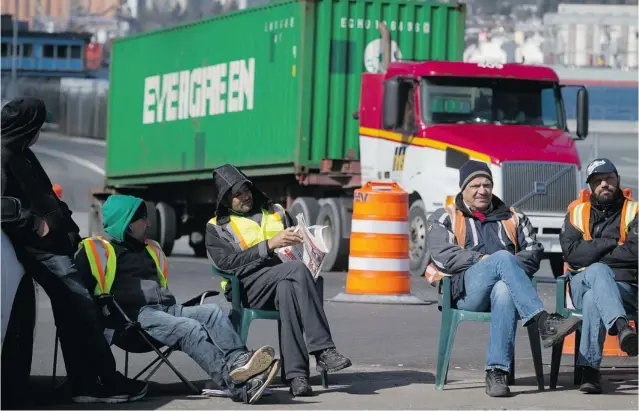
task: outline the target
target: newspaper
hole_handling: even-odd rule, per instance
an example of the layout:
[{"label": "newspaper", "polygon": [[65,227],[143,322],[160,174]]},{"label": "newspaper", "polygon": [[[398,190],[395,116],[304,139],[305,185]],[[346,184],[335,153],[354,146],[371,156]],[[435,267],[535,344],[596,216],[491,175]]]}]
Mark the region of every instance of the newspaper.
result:
[{"label": "newspaper", "polygon": [[283,262],[294,260],[300,260],[304,262],[316,280],[321,270],[323,261],[328,249],[323,239],[322,232],[328,226],[318,226],[316,225],[308,227],[305,222],[303,214],[299,213],[296,217],[298,223],[295,229],[295,233],[300,233],[304,239],[303,243],[293,246],[289,246],[276,249],[276,253]]}]

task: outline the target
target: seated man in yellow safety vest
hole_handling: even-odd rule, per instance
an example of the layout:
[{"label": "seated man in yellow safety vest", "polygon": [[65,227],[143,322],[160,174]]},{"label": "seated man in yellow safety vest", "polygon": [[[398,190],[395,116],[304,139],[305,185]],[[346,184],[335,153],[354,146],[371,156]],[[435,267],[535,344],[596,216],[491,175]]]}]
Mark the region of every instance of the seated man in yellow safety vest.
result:
[{"label": "seated man in yellow safety vest", "polygon": [[[212,218],[207,225],[205,241],[209,256],[216,268],[239,277],[249,307],[268,310],[279,310],[281,319],[280,345],[285,377],[294,396],[308,396],[313,393],[309,382],[309,352],[315,355],[318,369],[334,372],[350,366],[352,362],[336,350],[331,335],[327,319],[311,273],[302,261],[283,262],[273,253],[276,248],[301,243],[301,236],[294,232],[292,219],[279,204],[275,204],[260,191],[235,167],[227,164],[214,170],[214,179],[218,195],[216,218]],[[226,290],[228,298],[229,286]]]},{"label": "seated man in yellow safety vest", "polygon": [[199,364],[219,387],[230,390],[236,400],[242,400],[244,389],[251,404],[258,400],[279,370],[279,360],[274,359],[274,349],[267,345],[253,352],[247,350],[240,337],[234,330],[227,316],[216,303],[187,307],[177,304],[174,296],[168,288],[168,261],[159,244],[146,238],[146,232],[149,225],[145,203],[139,198],[123,195],[111,195],[102,206],[103,230],[113,238],[110,242],[98,237],[84,239],[75,257],[77,269],[84,275],[87,286],[94,291],[95,295],[110,294],[132,320],[137,321],[150,336],[161,343],[185,352]]},{"label": "seated man in yellow safety vest", "polygon": [[638,203],[621,190],[619,176],[615,166],[609,159],[595,159],[587,168],[587,182],[591,189],[570,205],[560,237],[570,285],[570,295],[575,307],[581,310],[583,323],[577,363],[582,369],[582,380],[581,391],[592,393],[601,393],[601,377],[599,369],[606,332],[610,335],[618,335],[620,348],[630,356],[636,356],[638,351],[637,333],[629,326],[626,313],[637,314],[638,233]]},{"label": "seated man in yellow safety vest", "polygon": [[445,276],[451,276],[452,301],[458,309],[479,312],[491,311],[491,321],[486,366],[486,392],[489,396],[504,397],[510,394],[507,377],[512,367],[517,319],[521,319],[524,326],[537,325],[544,345],[548,347],[559,342],[578,327],[580,320],[573,317],[565,319],[557,314],[547,314],[530,279],[538,270],[544,246],[537,242],[531,223],[522,212],[506,205],[497,197],[492,194],[493,180],[491,171],[486,163],[470,160],[460,168],[460,192],[456,197],[454,203],[431,214],[428,220],[428,244],[432,262],[427,268],[426,276],[432,284]]}]

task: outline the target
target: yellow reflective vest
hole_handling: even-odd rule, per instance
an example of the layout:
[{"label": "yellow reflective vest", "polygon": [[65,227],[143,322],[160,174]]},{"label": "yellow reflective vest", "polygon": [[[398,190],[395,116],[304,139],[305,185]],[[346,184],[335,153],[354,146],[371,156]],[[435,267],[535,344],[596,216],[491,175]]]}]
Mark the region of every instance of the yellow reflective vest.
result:
[{"label": "yellow reflective vest", "polygon": [[[591,194],[590,190],[581,190],[579,198],[571,203],[568,208],[570,222],[578,231],[582,233],[582,238],[587,241],[593,240],[590,228],[591,205],[590,198]],[[621,211],[620,224],[620,237],[617,244],[622,245],[626,239],[629,225],[637,215],[639,210],[639,203],[633,200],[629,189],[622,190],[625,200]],[[566,262],[565,269],[575,272],[585,270],[587,266],[578,270],[572,268]]]},{"label": "yellow reflective vest", "polygon": [[[117,263],[116,253],[112,245],[106,240],[100,236],[83,239],[78,248],[84,248],[90,265],[92,274],[96,280],[96,286],[94,290],[94,295],[109,294],[115,278]],[[153,240],[146,240],[146,250],[148,251],[155,263],[159,280],[162,287],[167,288],[168,282],[168,261],[159,243]]]},{"label": "yellow reflective vest", "polygon": [[[274,204],[271,211],[262,208],[262,212],[261,225],[249,218],[234,214],[229,215],[229,222],[220,227],[232,235],[237,245],[243,250],[245,250],[258,244],[263,241],[273,238],[285,228],[284,224],[285,212],[284,208],[278,204]],[[221,283],[221,288],[224,292],[228,281],[224,279]],[[217,225],[217,216],[209,220],[210,224]]]}]

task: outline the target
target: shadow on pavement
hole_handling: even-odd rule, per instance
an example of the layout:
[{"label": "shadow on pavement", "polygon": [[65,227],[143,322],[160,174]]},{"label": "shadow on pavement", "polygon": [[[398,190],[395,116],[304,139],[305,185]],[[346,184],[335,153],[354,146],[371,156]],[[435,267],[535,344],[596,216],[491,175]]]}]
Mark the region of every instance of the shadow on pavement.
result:
[{"label": "shadow on pavement", "polygon": [[[358,373],[354,373],[342,372],[329,375],[329,388],[318,392],[319,396],[327,393],[338,392],[356,395],[378,395],[380,390],[410,385],[425,384],[434,384],[434,377],[433,373],[410,370],[394,370],[390,371],[370,371]],[[319,376],[313,376],[311,379],[312,386],[316,386],[320,385],[320,381]]]}]

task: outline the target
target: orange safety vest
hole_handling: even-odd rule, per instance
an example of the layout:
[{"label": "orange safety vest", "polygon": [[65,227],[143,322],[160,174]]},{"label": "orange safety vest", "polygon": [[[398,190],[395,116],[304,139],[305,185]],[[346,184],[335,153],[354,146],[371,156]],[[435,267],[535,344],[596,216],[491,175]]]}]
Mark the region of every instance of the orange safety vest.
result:
[{"label": "orange safety vest", "polygon": [[[94,291],[94,295],[108,294],[114,281],[115,277],[117,264],[115,251],[112,245],[100,236],[83,239],[78,248],[84,248],[89,262],[92,274],[96,280],[96,285]],[[155,263],[159,280],[162,287],[167,288],[168,284],[168,261],[159,243],[153,240],[146,240],[146,249]]]},{"label": "orange safety vest", "polygon": [[[579,198],[575,200],[568,206],[569,218],[571,224],[581,233],[584,240],[588,241],[593,240],[590,229],[591,203],[590,201],[591,191],[584,189],[580,191]],[[639,203],[632,198],[632,193],[630,189],[626,188],[622,190],[625,199],[621,212],[620,227],[620,237],[618,241],[620,245],[624,243],[626,239],[629,225],[634,219],[638,213],[639,209]],[[572,269],[566,262],[565,269],[576,272],[584,270],[586,267],[577,270]]]},{"label": "orange safety vest", "polygon": [[[456,208],[454,204],[450,204],[444,208],[450,217],[454,235],[458,246],[464,249],[466,240],[466,218],[462,212]],[[511,218],[501,221],[507,236],[515,248],[515,253],[518,253],[517,229],[519,222],[519,217],[512,206],[510,210],[512,214]],[[435,286],[437,282],[445,276],[452,276],[451,274],[443,273],[431,262],[427,267],[424,275],[431,285]]]}]

